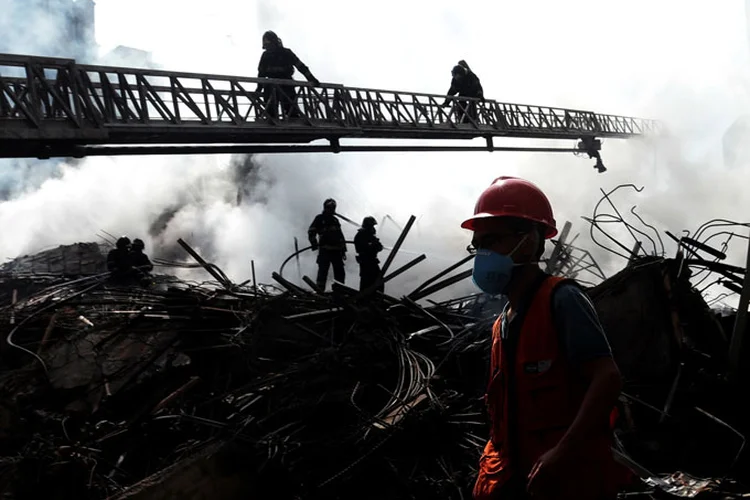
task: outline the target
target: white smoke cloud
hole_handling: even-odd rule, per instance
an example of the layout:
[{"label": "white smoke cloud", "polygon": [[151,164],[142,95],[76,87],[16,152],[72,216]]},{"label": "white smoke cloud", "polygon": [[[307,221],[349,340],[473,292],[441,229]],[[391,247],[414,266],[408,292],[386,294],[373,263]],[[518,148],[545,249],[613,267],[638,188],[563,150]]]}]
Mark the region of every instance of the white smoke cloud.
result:
[{"label": "white smoke cloud", "polygon": [[[293,237],[306,247],[306,228],[327,197],[335,197],[342,213],[358,222],[364,215],[391,216],[403,226],[411,213],[419,217],[392,269],[425,252],[429,259],[388,287],[392,292],[403,290],[464,256],[469,237],[457,224],[471,212],[476,196],[498,175],[519,175],[534,181],[550,195],[559,224],[571,219],[579,246],[589,247],[609,273],[625,263],[592,245],[582,215],[589,215],[602,193],[624,182],[646,187],[642,193],[620,193],[614,201],[624,213],[635,203],[646,221],[677,234],[714,217],[745,219],[750,202],[742,193],[749,184],[748,168],[727,169],[721,164],[721,137],[729,125],[748,110],[748,61],[743,2],[638,1],[615,5],[585,0],[569,2],[463,2],[460,6],[441,0],[426,2],[382,1],[347,9],[342,2],[297,0],[250,2],[216,0],[207,14],[202,1],[98,0],[97,5],[97,38],[103,52],[121,44],[151,51],[156,62],[165,68],[184,71],[255,75],[262,31],[273,28],[322,81],[358,86],[442,93],[448,88],[451,66],[465,58],[481,79],[487,96],[503,101],[551,105],[657,118],[665,121],[672,137],[660,142],[605,140],[602,154],[608,173],[596,174],[592,160],[565,155],[502,153],[271,155],[257,157],[251,185],[238,186],[238,169],[229,156],[91,158],[61,169],[61,177],[28,187],[0,205],[0,223],[8,229],[0,242],[0,260],[52,245],[93,239],[99,230],[142,237],[155,253],[182,255],[173,244],[181,236],[238,282],[249,278],[252,259],[263,282],[294,249]],[[387,221],[379,233],[387,247],[395,243],[399,229]],[[314,277],[314,258],[307,252],[301,260],[302,273]],[[733,262],[744,266],[744,245],[734,245],[729,254]],[[347,260],[347,283],[357,285],[356,263]],[[158,218],[168,221],[158,234],[148,234]],[[621,227],[612,233],[630,247],[626,231]],[[285,269],[286,276],[297,277],[295,263]],[[472,292],[468,281],[452,293]],[[349,239],[356,229],[343,224]],[[670,255],[675,246],[664,238]]]},{"label": "white smoke cloud", "polygon": [[[42,56],[75,58],[80,62],[90,63],[97,49],[93,39],[93,31],[87,28],[85,21],[87,12],[93,12],[93,0],[0,0],[0,53],[29,54]],[[24,159],[12,160],[0,160],[0,201],[10,199],[27,192],[36,190],[46,179],[58,177],[61,173],[59,158],[42,162]],[[6,68],[2,71],[19,71],[18,68]]]}]

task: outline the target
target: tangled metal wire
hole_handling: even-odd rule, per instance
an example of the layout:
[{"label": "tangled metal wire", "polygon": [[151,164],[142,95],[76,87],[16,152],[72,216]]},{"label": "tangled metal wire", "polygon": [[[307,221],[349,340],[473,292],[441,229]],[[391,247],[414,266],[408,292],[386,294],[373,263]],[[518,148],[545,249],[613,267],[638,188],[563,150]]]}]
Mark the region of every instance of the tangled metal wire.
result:
[{"label": "tangled metal wire", "polygon": [[[659,231],[653,226],[647,223],[643,219],[636,211],[635,205],[630,208],[630,213],[644,229],[640,229],[625,219],[612,200],[612,195],[620,189],[630,188],[639,193],[643,191],[644,187],[640,188],[633,184],[622,184],[607,192],[600,188],[603,196],[594,207],[592,217],[581,217],[590,223],[590,237],[593,242],[606,251],[625,259],[630,260],[642,253],[646,255],[665,256],[665,248]],[[633,239],[633,246],[629,247],[604,229],[602,224],[622,224]],[[595,236],[594,229],[604,236],[621,250],[616,250],[600,242]],[[600,206],[606,201],[614,213],[600,213]],[[643,247],[646,240],[651,245],[650,253]],[[653,238],[649,233],[653,233]]]},{"label": "tangled metal wire", "polygon": [[[734,239],[748,239],[747,235],[739,234],[737,230],[750,228],[750,224],[732,220],[716,218],[703,223],[694,231],[683,230],[680,238],[665,230],[666,235],[673,239],[682,252],[678,254],[684,268],[691,268],[691,283],[703,294],[716,285],[722,285],[730,291],[718,295],[710,300],[709,304],[712,305],[740,292],[745,269],[724,263],[730,242]],[[654,226],[646,222],[636,211],[635,205],[630,208],[630,213],[637,221],[640,227],[628,222],[612,200],[612,195],[619,190],[628,188],[640,193],[645,188],[630,184],[622,184],[607,192],[601,189],[602,197],[595,205],[592,218],[581,217],[590,223],[590,237],[593,242],[606,251],[629,261],[642,255],[661,257],[665,256],[665,246],[660,233]],[[633,241],[632,248],[603,228],[604,224],[620,224],[626,229]],[[602,212],[600,206],[606,201],[613,213]],[[596,235],[603,235],[612,245],[607,245],[598,239]],[[718,248],[714,240],[719,239]]]},{"label": "tangled metal wire", "polygon": [[[0,307],[0,322],[12,315],[20,320],[6,338],[11,349],[0,351],[5,367],[3,397],[10,400],[20,385],[29,395],[47,391],[55,397],[33,397],[33,402],[19,405],[20,414],[35,425],[13,431],[13,443],[8,444],[9,455],[0,454],[0,462],[40,463],[46,481],[29,481],[20,467],[12,480],[28,486],[37,497],[56,498],[47,486],[60,482],[58,476],[80,471],[86,480],[70,481],[59,487],[70,498],[106,498],[217,441],[241,444],[247,465],[261,483],[281,469],[295,477],[286,484],[312,498],[350,498],[363,481],[377,486],[370,496],[360,492],[359,498],[466,498],[470,493],[475,456],[484,439],[481,416],[489,322],[473,316],[473,295],[436,304],[428,295],[458,280],[455,276],[439,280],[471,259],[465,259],[429,280],[409,296],[400,299],[382,294],[363,297],[355,290],[336,285],[334,295],[305,290],[275,274],[279,287],[230,283],[221,269],[197,256],[198,265],[154,259],[155,266],[203,268],[216,279],[208,283],[186,282],[171,276],[154,276],[148,286],[121,285],[110,280],[109,273],[68,281],[28,294],[12,306]],[[82,408],[82,418],[60,420],[59,414],[68,404]],[[475,378],[455,375],[476,370]],[[425,307],[416,302],[422,297],[433,305]],[[436,434],[448,438],[435,444]]]},{"label": "tangled metal wire", "polygon": [[[734,239],[749,240],[747,235],[739,234],[736,230],[750,228],[750,224],[727,219],[716,218],[703,223],[693,232],[683,230],[683,237],[679,239],[680,246],[690,258],[686,259],[686,263],[691,269],[695,269],[693,274],[694,286],[698,287],[702,285],[701,293],[716,285],[722,285],[729,290],[719,301],[741,292],[742,282],[740,275],[746,273],[745,269],[721,263],[726,259],[730,243]],[[718,243],[718,248],[713,240],[722,238]],[[704,257],[707,253],[710,257]]]}]

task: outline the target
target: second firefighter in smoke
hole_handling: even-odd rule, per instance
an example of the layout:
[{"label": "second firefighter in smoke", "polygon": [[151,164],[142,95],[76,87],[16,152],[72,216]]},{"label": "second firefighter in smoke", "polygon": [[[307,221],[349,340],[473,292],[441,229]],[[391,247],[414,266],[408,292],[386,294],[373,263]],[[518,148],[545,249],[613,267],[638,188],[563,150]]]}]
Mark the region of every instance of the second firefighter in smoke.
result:
[{"label": "second firefighter in smoke", "polygon": [[339,220],[336,216],[336,201],[328,198],[324,203],[323,211],[315,217],[308,230],[308,237],[313,251],[318,251],[317,263],[318,269],[316,284],[324,292],[328,275],[329,267],[333,267],[334,279],[341,283],[345,283],[345,274],[344,261],[346,257],[346,243]]},{"label": "second firefighter in smoke", "polygon": [[[360,267],[360,291],[363,291],[376,283],[379,278],[380,272],[379,260],[377,254],[384,249],[376,233],[375,226],[377,223],[373,216],[368,216],[363,219],[362,226],[358,231],[354,239],[355,248],[357,255],[356,259]],[[384,292],[384,284],[381,282],[377,288],[379,292]]]}]

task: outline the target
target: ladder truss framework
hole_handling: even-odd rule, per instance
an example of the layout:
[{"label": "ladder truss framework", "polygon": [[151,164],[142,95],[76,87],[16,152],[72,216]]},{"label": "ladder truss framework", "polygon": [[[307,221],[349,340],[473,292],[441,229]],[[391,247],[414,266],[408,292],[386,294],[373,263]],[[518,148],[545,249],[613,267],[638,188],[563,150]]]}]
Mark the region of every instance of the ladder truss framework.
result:
[{"label": "ladder truss framework", "polygon": [[[82,156],[103,145],[120,154],[128,154],[126,146],[151,145],[132,149],[139,154],[155,153],[154,145],[202,145],[206,153],[215,145],[244,145],[255,145],[262,152],[282,151],[283,147],[309,152],[320,146],[307,145],[314,140],[327,139],[331,146],[323,146],[335,152],[347,149],[338,140],[349,138],[372,139],[431,139],[444,140],[486,138],[486,150],[514,149],[493,147],[493,137],[535,138],[539,139],[626,138],[658,132],[658,121],[549,107],[501,103],[496,101],[448,98],[450,105],[443,107],[446,96],[347,87],[329,84],[313,85],[303,82],[250,78],[75,64],[74,60],[0,54],[0,157]],[[373,146],[371,150],[425,150],[426,146]],[[351,146],[350,150],[366,151],[369,146]],[[256,91],[261,82],[265,91]],[[466,114],[467,107],[477,111]]]}]

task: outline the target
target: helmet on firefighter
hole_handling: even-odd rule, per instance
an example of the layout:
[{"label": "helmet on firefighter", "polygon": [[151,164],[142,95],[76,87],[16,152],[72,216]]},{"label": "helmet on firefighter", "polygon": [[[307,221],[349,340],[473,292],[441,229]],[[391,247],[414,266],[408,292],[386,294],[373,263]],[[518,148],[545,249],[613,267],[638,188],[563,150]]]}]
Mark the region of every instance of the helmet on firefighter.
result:
[{"label": "helmet on firefighter", "polygon": [[368,216],[363,218],[362,224],[361,224],[363,228],[369,228],[373,227],[378,224],[377,223],[374,217],[370,216]]},{"label": "helmet on firefighter", "polygon": [[326,199],[323,205],[324,209],[331,209],[335,210],[337,206],[337,204],[335,200],[331,198],[327,199]]},{"label": "helmet on firefighter", "polygon": [[116,242],[116,248],[121,249],[125,249],[129,247],[131,243],[131,240],[126,236],[121,236]]},{"label": "helmet on firefighter", "polygon": [[141,238],[137,238],[133,240],[132,247],[134,249],[140,249],[140,250],[144,249],[145,246],[143,240],[139,239]]},{"label": "helmet on firefighter", "polygon": [[497,217],[512,217],[533,222],[542,226],[545,239],[553,238],[557,233],[556,224],[550,203],[545,194],[534,184],[526,180],[514,177],[504,176],[496,178],[492,183],[480,196],[476,203],[473,216],[462,223],[460,227],[474,231],[476,220]]},{"label": "helmet on firefighter", "polygon": [[271,45],[278,46],[282,46],[282,41],[274,31],[268,30],[263,34],[262,39],[264,43],[264,49],[265,47],[265,42],[267,42]]},{"label": "helmet on firefighter", "polygon": [[453,77],[461,77],[466,76],[467,72],[467,70],[464,66],[460,65],[455,65],[452,70],[451,73]]}]

